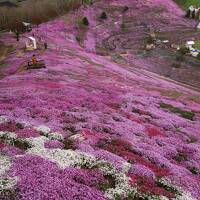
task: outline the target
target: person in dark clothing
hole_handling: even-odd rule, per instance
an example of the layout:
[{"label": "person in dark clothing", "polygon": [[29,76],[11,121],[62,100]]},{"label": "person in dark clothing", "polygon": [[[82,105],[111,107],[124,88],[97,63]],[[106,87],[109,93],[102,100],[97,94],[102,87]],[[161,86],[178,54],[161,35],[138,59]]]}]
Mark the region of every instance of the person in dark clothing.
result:
[{"label": "person in dark clothing", "polygon": [[47,49],[47,42],[44,42],[44,48]]}]

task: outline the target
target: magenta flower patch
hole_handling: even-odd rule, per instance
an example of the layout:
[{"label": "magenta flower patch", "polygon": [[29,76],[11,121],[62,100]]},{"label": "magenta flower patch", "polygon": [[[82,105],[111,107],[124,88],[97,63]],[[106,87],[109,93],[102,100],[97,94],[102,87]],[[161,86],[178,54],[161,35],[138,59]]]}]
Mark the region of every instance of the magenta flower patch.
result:
[{"label": "magenta flower patch", "polygon": [[28,199],[32,200],[49,198],[54,199],[82,199],[92,199],[105,200],[106,198],[104,197],[102,192],[98,190],[94,187],[98,182],[102,181],[102,176],[92,172],[95,175],[91,177],[89,172],[84,172],[84,170],[78,170],[71,168],[69,168],[63,171],[59,169],[57,165],[49,161],[43,159],[37,156],[29,155],[24,157],[16,159],[9,173],[11,175],[17,176],[21,179],[17,184],[19,191],[16,198],[23,199]]}]

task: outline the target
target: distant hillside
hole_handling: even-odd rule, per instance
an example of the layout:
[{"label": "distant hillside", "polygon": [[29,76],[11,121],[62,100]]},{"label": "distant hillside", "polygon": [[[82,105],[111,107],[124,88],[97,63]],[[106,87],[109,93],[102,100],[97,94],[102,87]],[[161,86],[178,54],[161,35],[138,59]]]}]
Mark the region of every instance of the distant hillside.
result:
[{"label": "distant hillside", "polygon": [[17,2],[15,1],[10,1],[0,0],[0,7],[16,7],[17,6]]},{"label": "distant hillside", "polygon": [[191,5],[196,6],[200,6],[200,0],[175,0],[177,3],[185,8],[187,8]]},{"label": "distant hillside", "polygon": [[2,2],[7,2],[16,3],[21,2],[26,0],[0,0],[0,4]]},{"label": "distant hillside", "polygon": [[9,7],[16,7],[17,6],[19,2],[25,1],[27,0],[0,0],[0,7],[4,6]]},{"label": "distant hillside", "polygon": [[0,20],[0,30],[6,29],[9,30],[16,29],[17,24],[21,24],[17,22],[19,22],[23,21],[30,22],[34,24],[39,24],[50,20],[71,10],[76,9],[82,5],[85,4],[89,4],[93,1],[91,0],[0,0],[0,11],[1,15]]}]

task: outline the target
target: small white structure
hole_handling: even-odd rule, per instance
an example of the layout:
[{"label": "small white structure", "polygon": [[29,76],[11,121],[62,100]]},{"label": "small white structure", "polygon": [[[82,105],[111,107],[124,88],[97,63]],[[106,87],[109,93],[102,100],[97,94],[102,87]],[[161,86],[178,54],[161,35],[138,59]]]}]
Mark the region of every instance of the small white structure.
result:
[{"label": "small white structure", "polygon": [[31,26],[31,24],[26,22],[22,22],[25,27],[30,26]]},{"label": "small white structure", "polygon": [[171,46],[173,48],[177,50],[180,50],[180,45],[172,43]]},{"label": "small white structure", "polygon": [[194,48],[193,47],[195,44],[195,42],[193,41],[187,41],[186,43],[186,47],[190,48]]},{"label": "small white structure", "polygon": [[26,40],[26,50],[33,50],[37,49],[37,46],[36,39],[32,37],[28,37]]},{"label": "small white structure", "polygon": [[191,54],[193,57],[197,57],[199,53],[200,52],[195,51],[193,52],[191,52]]},{"label": "small white structure", "polygon": [[164,40],[161,42],[165,43],[169,43],[169,40]]},{"label": "small white structure", "polygon": [[23,22],[22,21],[24,28],[25,26],[25,31],[31,31],[32,28],[31,23]]},{"label": "small white structure", "polygon": [[195,46],[195,42],[193,41],[187,41],[186,43],[186,47],[189,49],[190,53],[190,55],[194,56],[192,57],[197,57],[199,53],[197,49],[195,49],[194,44]]}]

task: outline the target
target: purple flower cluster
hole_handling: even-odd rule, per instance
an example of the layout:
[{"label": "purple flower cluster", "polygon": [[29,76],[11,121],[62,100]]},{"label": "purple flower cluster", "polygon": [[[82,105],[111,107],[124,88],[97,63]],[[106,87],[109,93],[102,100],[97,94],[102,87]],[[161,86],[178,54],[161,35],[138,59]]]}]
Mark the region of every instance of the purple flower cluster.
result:
[{"label": "purple flower cluster", "polygon": [[90,171],[80,169],[68,168],[63,171],[59,169],[57,165],[49,161],[43,159],[37,156],[31,155],[27,155],[23,157],[15,159],[15,160],[9,172],[10,176],[18,176],[19,180],[17,184],[19,191],[16,197],[21,200],[37,200],[41,199],[64,200],[79,199],[86,200],[90,199],[105,200],[107,199],[103,196],[103,193],[95,188],[95,184],[97,184],[104,179],[101,174],[98,174],[98,171],[91,171],[92,176],[90,175]]},{"label": "purple flower cluster", "polygon": [[58,141],[59,140],[48,140],[50,141],[46,141],[44,145],[46,149],[47,148],[52,149],[56,148],[63,149],[64,148],[64,144],[63,143]]}]

